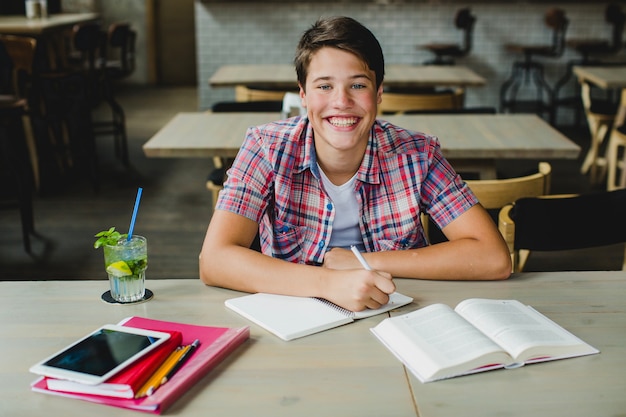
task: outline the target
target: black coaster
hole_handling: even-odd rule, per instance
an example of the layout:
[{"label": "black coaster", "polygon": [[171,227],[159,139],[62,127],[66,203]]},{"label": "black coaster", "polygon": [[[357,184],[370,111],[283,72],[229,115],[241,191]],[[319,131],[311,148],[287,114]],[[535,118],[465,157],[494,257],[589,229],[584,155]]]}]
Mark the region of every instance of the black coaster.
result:
[{"label": "black coaster", "polygon": [[111,295],[111,291],[109,290],[102,294],[101,299],[105,302],[111,304],[122,305],[126,305],[137,304],[142,303],[148,301],[153,298],[154,295],[152,291],[146,288],[145,293],[143,298],[137,301],[131,302],[120,302],[113,299]]}]

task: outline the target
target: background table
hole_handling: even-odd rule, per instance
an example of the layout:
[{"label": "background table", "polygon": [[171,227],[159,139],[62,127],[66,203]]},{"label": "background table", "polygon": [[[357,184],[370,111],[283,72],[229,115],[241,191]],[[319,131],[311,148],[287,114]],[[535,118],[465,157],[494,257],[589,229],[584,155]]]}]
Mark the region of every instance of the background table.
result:
[{"label": "background table", "polygon": [[[486,84],[486,80],[467,67],[461,66],[447,66],[390,64],[385,66],[385,76],[383,84],[387,87],[400,88],[433,87],[452,87],[482,86]],[[297,89],[297,79],[294,67],[289,64],[278,64],[276,65],[228,65],[220,67],[209,79],[209,86],[214,87],[233,87],[239,85],[243,85],[277,89]]]},{"label": "background table", "polygon": [[601,66],[597,67],[589,66],[574,66],[573,71],[580,80],[585,80],[594,84],[603,89],[626,88],[626,66]]},{"label": "background table", "polygon": [[147,285],[156,295],[150,302],[118,307],[101,302],[99,295],[107,289],[107,281],[0,282],[0,323],[3,333],[0,343],[0,399],[3,415],[14,417],[44,415],[52,417],[78,415],[101,416],[137,416],[137,412],[116,410],[104,406],[30,392],[29,384],[36,377],[28,372],[29,366],[103,324],[114,323],[132,315],[197,324],[236,327],[250,325],[251,339],[197,384],[168,411],[168,415],[291,416],[411,416],[486,416],[499,415],[600,416],[619,415],[626,407],[626,379],[623,375],[626,364],[626,273],[620,271],[536,273],[514,274],[509,280],[492,282],[444,282],[396,279],[398,291],[416,298],[413,303],[392,313],[396,315],[439,302],[453,306],[469,297],[516,299],[532,306],[601,351],[598,355],[532,365],[512,370],[499,370],[421,385],[369,331],[386,316],[381,315],[286,343],[226,308],[222,302],[241,293],[229,290],[204,286],[199,280],[147,280]]},{"label": "background table", "polygon": [[[500,159],[576,159],[581,148],[536,115],[518,114],[500,114],[498,115],[410,115],[384,116],[385,119],[402,127],[439,136],[444,154],[458,170],[475,170],[481,172],[481,178],[495,178],[495,160]],[[235,156],[244,138],[248,127],[279,119],[280,113],[180,113],[143,145],[144,154],[149,157],[214,157],[231,158]]]}]

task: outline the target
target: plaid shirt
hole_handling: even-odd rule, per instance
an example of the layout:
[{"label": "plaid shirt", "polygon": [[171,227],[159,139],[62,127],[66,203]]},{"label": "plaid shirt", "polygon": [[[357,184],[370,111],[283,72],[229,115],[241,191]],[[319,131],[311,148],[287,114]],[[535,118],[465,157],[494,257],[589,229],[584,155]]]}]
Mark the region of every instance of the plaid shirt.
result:
[{"label": "plaid shirt", "polygon": [[[216,208],[242,215],[259,223],[262,253],[289,261],[317,265],[322,263],[330,241],[335,212],[333,203],[324,191],[316,161],[313,130],[306,117],[298,117],[249,128],[239,153],[228,173],[228,178],[218,200]],[[443,227],[477,203],[477,199],[442,155],[438,139],[421,133],[411,132],[378,119],[373,126],[363,160],[356,176],[355,190],[360,208],[359,224],[365,248],[368,252],[414,248],[428,245],[419,216],[422,211],[427,212],[437,225]]]}]

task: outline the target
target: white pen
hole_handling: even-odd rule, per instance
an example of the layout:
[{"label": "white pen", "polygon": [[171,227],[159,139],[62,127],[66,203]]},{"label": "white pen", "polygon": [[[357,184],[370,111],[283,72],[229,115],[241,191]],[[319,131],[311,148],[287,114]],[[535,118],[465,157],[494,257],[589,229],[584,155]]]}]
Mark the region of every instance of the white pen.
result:
[{"label": "white pen", "polygon": [[364,269],[369,270],[371,271],[372,269],[359,251],[357,247],[355,245],[351,245],[351,249],[361,264],[364,268]]}]

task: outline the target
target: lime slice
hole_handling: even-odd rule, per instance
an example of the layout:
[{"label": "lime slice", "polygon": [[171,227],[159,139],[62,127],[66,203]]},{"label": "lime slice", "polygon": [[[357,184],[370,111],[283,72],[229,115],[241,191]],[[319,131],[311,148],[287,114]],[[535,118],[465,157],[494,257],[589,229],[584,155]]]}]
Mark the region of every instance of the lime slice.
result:
[{"label": "lime slice", "polygon": [[132,271],[128,265],[125,261],[118,261],[111,264],[106,268],[106,272],[116,277],[121,277],[129,275],[132,275]]}]

